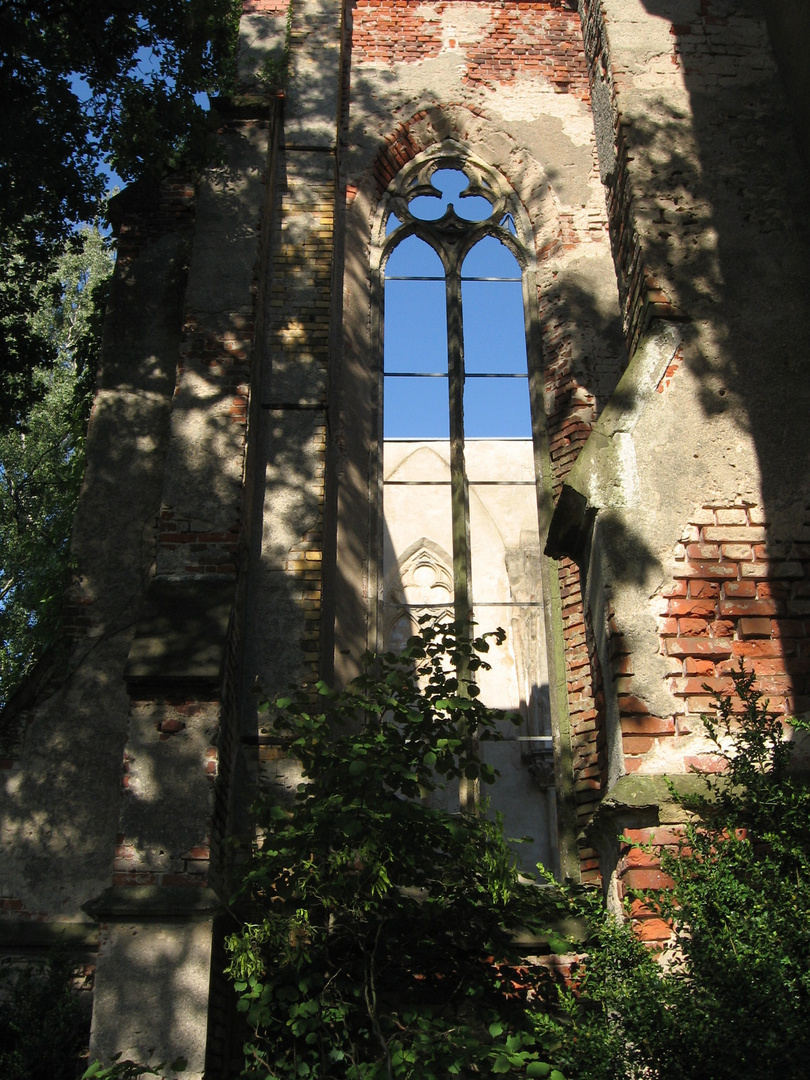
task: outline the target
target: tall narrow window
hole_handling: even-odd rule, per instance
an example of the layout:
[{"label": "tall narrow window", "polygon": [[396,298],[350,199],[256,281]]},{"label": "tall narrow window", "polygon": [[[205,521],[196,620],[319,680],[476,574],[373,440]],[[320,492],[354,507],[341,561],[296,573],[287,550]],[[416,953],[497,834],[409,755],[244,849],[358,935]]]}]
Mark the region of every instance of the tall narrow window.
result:
[{"label": "tall narrow window", "polygon": [[438,159],[408,171],[388,203],[383,252],[382,564],[378,646],[391,648],[408,638],[422,614],[473,620],[483,632],[501,625],[507,632],[507,645],[492,655],[493,669],[481,679],[481,691],[491,705],[520,710],[525,722],[517,734],[485,751],[502,776],[493,799],[514,835],[532,834],[535,842],[524,852],[524,863],[556,864],[556,827],[538,519],[524,280],[525,255],[506,187],[475,164]]}]

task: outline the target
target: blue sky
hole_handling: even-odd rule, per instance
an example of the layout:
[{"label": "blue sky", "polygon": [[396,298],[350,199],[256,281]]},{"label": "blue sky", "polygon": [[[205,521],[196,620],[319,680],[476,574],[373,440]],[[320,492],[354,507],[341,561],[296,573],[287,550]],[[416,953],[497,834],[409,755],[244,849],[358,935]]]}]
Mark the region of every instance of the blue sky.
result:
[{"label": "blue sky", "polygon": [[[428,244],[411,235],[393,250],[386,266],[384,314],[385,402],[384,431],[387,438],[448,438],[449,432],[447,364],[446,287],[440,258]],[[513,254],[493,236],[486,236],[469,252],[462,267],[462,308],[466,381],[464,403],[466,438],[527,438],[531,436],[521,270]],[[449,188],[463,207],[468,221],[490,216],[489,202],[482,198],[458,200],[457,191],[467,183],[462,173],[451,173],[453,184],[443,184],[445,199],[419,197],[410,204],[417,217],[430,220],[443,215]],[[475,217],[465,203],[476,203]]]}]

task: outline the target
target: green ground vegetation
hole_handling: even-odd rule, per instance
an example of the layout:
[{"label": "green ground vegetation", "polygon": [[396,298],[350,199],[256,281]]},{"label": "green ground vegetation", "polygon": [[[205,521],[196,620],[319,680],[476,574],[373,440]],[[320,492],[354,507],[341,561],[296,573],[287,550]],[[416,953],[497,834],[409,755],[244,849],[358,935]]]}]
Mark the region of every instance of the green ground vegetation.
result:
[{"label": "green ground vegetation", "polygon": [[703,718],[727,771],[706,778],[703,792],[687,797],[672,793],[690,819],[679,845],[661,850],[661,867],[672,879],[672,889],[635,896],[672,924],[674,937],[662,957],[638,942],[630,925],[608,918],[592,919],[592,938],[572,988],[562,991],[568,1021],[562,1026],[566,1075],[599,1080],[698,1080],[703,1076],[716,1080],[798,1080],[807,1075],[810,1047],[810,790],[807,776],[792,767],[796,733],[800,739],[808,729],[805,721],[795,720],[788,732],[759,693],[753,673],[740,670],[734,674],[735,694],[719,697],[715,716]]},{"label": "green ground vegetation", "polygon": [[557,989],[546,968],[526,963],[518,938],[543,940],[559,904],[555,891],[523,883],[499,823],[484,813],[451,813],[441,807],[443,795],[455,785],[488,785],[495,777],[478,750],[513,719],[483,705],[477,683],[492,641],[502,640],[503,633],[471,639],[457,626],[425,627],[400,654],[368,655],[362,675],[340,693],[323,686],[275,701],[266,726],[301,769],[301,782],[291,799],[268,796],[258,807],[259,834],[238,903],[247,913],[243,928],[228,940],[231,976],[252,1034],[246,1047],[246,1075],[253,1077],[430,1078],[511,1075],[560,1079],[535,1016],[548,1009]]},{"label": "green ground vegetation", "polygon": [[[680,845],[661,851],[662,868],[673,878],[672,889],[636,897],[673,924],[673,939],[662,957],[640,942],[631,923],[606,911],[600,891],[522,875],[496,818],[442,809],[442,790],[460,783],[487,784],[494,776],[481,763],[480,747],[514,718],[482,705],[476,680],[500,634],[470,638],[462,627],[424,627],[400,655],[368,656],[361,677],[340,693],[318,684],[268,705],[265,729],[300,767],[300,786],[264,796],[257,810],[257,835],[233,909],[242,922],[228,942],[230,975],[247,1028],[244,1076],[252,1080],[394,1078],[546,1077],[557,1080],[803,1080],[810,1047],[807,1019],[810,991],[810,784],[795,767],[793,733],[805,734],[808,725],[798,720],[789,732],[767,708],[749,671],[735,673],[735,695],[718,699],[716,716],[706,723],[728,770],[706,779],[703,793],[674,797],[690,820]],[[18,1069],[38,1060],[37,1038],[54,1077],[72,1077],[55,1053],[62,1022],[29,1023],[31,1009],[54,1009],[73,1033],[76,1016],[63,994],[72,974],[66,969],[20,980],[0,1018],[0,1062]],[[90,1065],[87,1080],[125,1080],[183,1070],[184,1062],[151,1067],[121,1060]],[[563,980],[536,958],[561,954],[572,975]]]},{"label": "green ground vegetation", "polygon": [[75,1080],[83,1064],[81,1056],[86,1050],[89,1027],[89,1012],[75,986],[76,978],[75,965],[65,952],[56,952],[43,966],[19,967],[6,967],[0,977],[0,993],[2,1000],[0,1011],[0,1075],[5,1080]]}]

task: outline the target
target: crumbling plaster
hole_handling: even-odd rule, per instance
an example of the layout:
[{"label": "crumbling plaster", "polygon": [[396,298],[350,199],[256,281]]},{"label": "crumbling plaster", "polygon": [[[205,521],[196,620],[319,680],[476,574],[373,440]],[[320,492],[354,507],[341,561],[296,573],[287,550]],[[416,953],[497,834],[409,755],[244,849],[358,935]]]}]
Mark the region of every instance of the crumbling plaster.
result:
[{"label": "crumbling plaster", "polygon": [[[807,297],[810,286],[807,234],[798,212],[797,192],[807,191],[807,179],[789,142],[784,101],[778,96],[762,10],[749,3],[713,3],[712,16],[723,27],[708,26],[709,44],[698,38],[701,10],[697,0],[602,0],[614,86],[613,108],[627,142],[632,221],[639,238],[644,262],[666,293],[689,317],[686,323],[652,324],[630,361],[630,367],[585,448],[568,482],[599,510],[592,539],[588,594],[595,623],[605,619],[608,600],[634,659],[633,693],[643,698],[654,715],[669,716],[683,707],[667,692],[666,663],[657,646],[657,593],[670,582],[678,543],[696,504],[764,506],[775,537],[795,535],[808,501],[809,449],[804,433],[808,396],[795,381],[810,339]],[[681,349],[677,372],[662,393],[651,392],[675,355],[673,341]],[[678,768],[679,748],[648,762],[652,769]],[[689,48],[715,49],[718,55],[690,68]],[[615,742],[613,773],[622,770]],[[683,40],[680,54],[674,48],[679,32]],[[756,121],[755,137],[746,129]]]},{"label": "crumbling plaster", "polygon": [[[582,373],[598,400],[604,401],[615,383],[621,350],[615,274],[605,239],[604,192],[596,169],[593,124],[587,105],[573,96],[557,93],[541,79],[521,78],[500,88],[471,92],[460,88],[457,64],[444,53],[433,61],[398,65],[393,69],[353,62],[361,91],[352,98],[347,136],[342,153],[342,171],[349,183],[367,183],[367,172],[382,139],[393,130],[392,120],[415,121],[408,126],[414,140],[426,146],[447,138],[459,140],[506,177],[530,216],[537,251],[544,253],[537,266],[538,292],[554,311],[554,320],[567,326],[574,370]],[[559,246],[552,256],[544,252],[557,241],[563,219],[571,221],[578,241],[569,247]],[[367,252],[372,225],[368,219],[359,227],[360,203],[352,208],[348,237],[361,226]],[[464,104],[445,105],[450,100]]]},{"label": "crumbling plaster", "polygon": [[[130,701],[123,680],[126,658],[155,562],[160,504],[196,527],[226,532],[243,512],[251,565],[245,576],[244,690],[257,673],[271,691],[318,665],[324,500],[338,531],[322,622],[335,618],[336,676],[345,677],[368,642],[376,584],[369,569],[377,387],[374,284],[369,259],[380,206],[375,163],[397,133],[407,129],[416,147],[463,144],[507,178],[531,219],[537,256],[536,282],[544,332],[563,340],[575,387],[565,408],[595,427],[567,482],[591,510],[590,544],[583,553],[585,595],[607,692],[610,792],[595,819],[607,877],[616,858],[616,827],[676,820],[661,773],[683,771],[685,753],[702,747],[700,727],[678,739],[658,739],[641,764],[653,776],[625,776],[618,694],[628,689],[661,718],[684,707],[671,691],[657,623],[695,507],[755,505],[771,524],[771,549],[796,537],[810,501],[805,371],[810,331],[806,175],[797,164],[765,32],[765,14],[754,0],[712,0],[713,23],[704,24],[701,0],[601,0],[611,62],[594,74],[592,117],[584,84],[572,93],[538,72],[466,80],[466,62],[506,5],[447,2],[411,6],[437,33],[421,54],[387,64],[363,57],[344,36],[349,95],[339,133],[341,5],[335,0],[296,0],[290,27],[291,72],[279,158],[267,157],[267,128],[243,118],[224,134],[232,157],[203,182],[185,306],[186,338],[179,331],[189,244],[183,230],[150,241],[117,273],[88,445],[88,470],[73,539],[78,578],[67,601],[80,626],[71,654],[23,733],[19,760],[3,772],[0,895],[23,907],[14,928],[43,916],[87,926],[91,909],[102,924],[92,1050],[154,1061],[185,1053],[192,1078],[203,1073],[214,896],[207,888],[116,886],[85,913],[81,905],[111,884],[114,853],[132,874],[203,874],[218,750],[211,743],[224,715],[213,698],[164,730],[166,701]],[[646,268],[685,318],[648,321],[619,386],[624,303],[606,239],[605,189],[619,166],[614,134],[626,140],[630,201],[625,227],[635,229]],[[188,348],[198,322],[219,342],[250,351],[254,294],[260,298],[247,450],[253,463],[243,492],[244,428],[231,381]],[[242,20],[241,76],[254,78],[284,56],[287,22],[279,4]],[[551,643],[554,709],[565,712],[566,668],[559,617]],[[613,676],[610,618],[632,657],[632,676]],[[244,748],[232,775],[232,811],[255,775]],[[298,780],[262,746],[265,779],[287,789]],[[227,602],[205,687],[218,687]],[[331,483],[323,494],[327,393],[330,399]],[[159,572],[182,576],[184,555],[165,549]],[[568,744],[557,762],[559,790],[574,777]],[[240,737],[257,733],[252,695],[247,694]],[[352,400],[349,422],[337,420],[340,394]],[[603,789],[586,792],[580,810],[590,813]],[[524,35],[540,5],[523,5]],[[131,791],[122,805],[122,760]],[[179,391],[174,397],[177,356],[183,357]],[[556,577],[547,594],[560,606]],[[233,585],[232,566],[218,580]]]}]

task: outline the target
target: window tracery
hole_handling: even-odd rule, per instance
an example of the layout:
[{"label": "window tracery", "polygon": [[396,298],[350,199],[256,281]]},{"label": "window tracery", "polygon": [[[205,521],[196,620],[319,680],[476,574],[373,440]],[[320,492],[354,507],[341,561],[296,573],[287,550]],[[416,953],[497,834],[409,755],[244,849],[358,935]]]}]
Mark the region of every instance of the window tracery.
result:
[{"label": "window tracery", "polygon": [[[531,232],[524,212],[502,177],[470,156],[437,151],[405,166],[393,184],[379,218],[376,257],[380,304],[381,373],[380,581],[377,617],[378,647],[392,648],[405,639],[424,613],[473,620],[482,631],[503,625],[509,646],[493,656],[493,670],[482,679],[481,690],[491,704],[520,711],[525,721],[515,738],[483,751],[505,778],[493,799],[511,827],[536,837],[524,861],[556,864],[556,824],[547,656],[540,562],[539,502],[545,497],[538,481],[538,421],[531,402],[539,383],[539,346],[532,322]],[[535,821],[525,821],[531,803]]]}]

